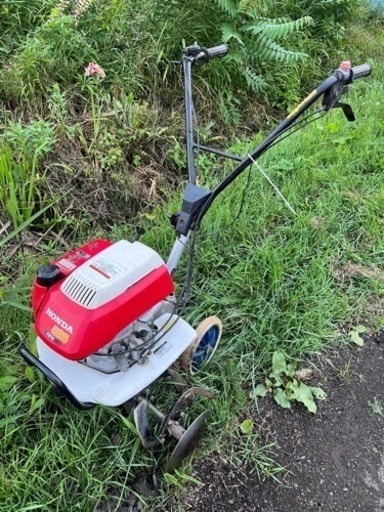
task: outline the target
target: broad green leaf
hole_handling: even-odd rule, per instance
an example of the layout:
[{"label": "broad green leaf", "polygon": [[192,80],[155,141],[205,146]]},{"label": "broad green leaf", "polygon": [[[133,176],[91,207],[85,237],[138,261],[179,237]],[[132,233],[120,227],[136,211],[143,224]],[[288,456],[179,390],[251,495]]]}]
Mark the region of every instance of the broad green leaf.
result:
[{"label": "broad green leaf", "polygon": [[254,425],[253,424],[252,420],[248,419],[247,419],[243,421],[240,426],[241,431],[246,434],[250,434],[253,430]]},{"label": "broad green leaf", "polygon": [[298,388],[300,384],[299,383],[296,379],[291,380],[293,381],[288,381],[286,384],[285,389],[286,387],[286,391],[293,391],[293,392]]},{"label": "broad green leaf", "polygon": [[33,367],[27,366],[25,369],[25,375],[28,380],[30,383],[34,383],[36,379],[35,374],[32,368]]},{"label": "broad green leaf", "polygon": [[292,398],[299,402],[303,403],[308,410],[313,413],[317,412],[317,408],[311,388],[305,384],[301,383],[294,391]]},{"label": "broad green leaf", "polygon": [[281,352],[277,351],[273,353],[272,360],[272,366],[273,374],[276,376],[286,372],[286,362],[285,355]]},{"label": "broad green leaf", "polygon": [[367,328],[365,326],[361,325],[357,325],[354,330],[358,332],[359,334],[367,332]]},{"label": "broad green leaf", "polygon": [[280,388],[274,390],[273,395],[274,399],[278,405],[279,405],[284,408],[290,408],[291,404],[287,396],[285,391]]},{"label": "broad green leaf", "polygon": [[253,395],[256,396],[264,397],[269,391],[269,390],[265,385],[261,384],[257,385],[254,391]]},{"label": "broad green leaf", "polygon": [[15,376],[7,375],[6,376],[0,377],[0,389],[3,390],[7,390],[13,386],[17,381],[19,379]]},{"label": "broad green leaf", "polygon": [[364,344],[364,342],[363,337],[362,339],[357,331],[353,331],[349,333],[350,338],[352,342],[359,346],[363,346]]},{"label": "broad green leaf", "polygon": [[284,384],[279,374],[276,374],[272,373],[268,376],[273,380],[273,387],[283,387],[284,385]]},{"label": "broad green leaf", "polygon": [[327,396],[327,394],[322,388],[318,387],[311,387],[311,390],[316,399],[325,399]]},{"label": "broad green leaf", "polygon": [[295,371],[296,365],[290,363],[286,365],[288,366],[287,367],[285,373],[288,376],[293,377],[295,375]]}]

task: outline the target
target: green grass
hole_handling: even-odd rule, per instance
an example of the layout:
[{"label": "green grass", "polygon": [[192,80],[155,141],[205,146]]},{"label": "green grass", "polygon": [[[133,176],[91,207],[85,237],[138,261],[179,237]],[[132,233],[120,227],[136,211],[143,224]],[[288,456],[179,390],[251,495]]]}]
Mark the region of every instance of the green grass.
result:
[{"label": "green grass", "polygon": [[373,401],[368,403],[370,406],[373,414],[376,414],[380,416],[384,417],[384,409],[382,404],[375,396],[373,400]]},{"label": "green grass", "polygon": [[[278,478],[281,468],[274,464],[271,450],[262,447],[257,432],[244,436],[240,427],[253,403],[250,397],[257,384],[263,380],[274,351],[281,350],[293,361],[347,342],[340,334],[339,325],[365,323],[376,329],[383,327],[384,283],[375,270],[383,268],[384,256],[383,214],[384,194],[383,178],[384,104],[382,97],[383,57],[371,42],[373,76],[354,85],[346,99],[354,108],[358,121],[348,124],[341,111],[335,111],[317,123],[294,135],[263,157],[260,163],[295,210],[295,215],[286,207],[257,169],[253,168],[249,184],[246,175],[239,179],[218,199],[205,219],[198,237],[193,292],[185,317],[195,326],[206,316],[216,314],[223,319],[224,328],[222,344],[206,373],[192,380],[216,392],[215,400],[200,399],[183,419],[186,423],[207,407],[212,417],[203,444],[203,453],[219,451],[237,467],[246,465],[261,476],[270,475]],[[114,496],[111,510],[116,510],[127,498],[135,475],[140,471],[158,471],[162,492],[157,502],[145,504],[145,510],[152,510],[190,480],[190,468],[185,466],[175,480],[162,478],[159,469],[172,448],[171,443],[154,453],[142,449],[132,426],[132,418],[112,409],[99,407],[87,412],[80,412],[55,396],[44,379],[27,369],[18,354],[19,347],[30,344],[30,315],[12,304],[28,305],[30,284],[38,265],[65,250],[63,243],[47,236],[39,242],[37,255],[25,245],[10,258],[7,254],[14,248],[1,243],[0,310],[0,426],[1,449],[0,509],[5,512],[39,511],[97,511],[108,497]],[[156,249],[166,258],[174,236],[166,218],[167,213],[177,210],[183,185],[170,194],[166,203],[144,209],[139,220],[148,230],[142,240]],[[151,155],[153,139],[160,140],[160,133],[146,132],[139,120],[145,119],[155,126],[159,119],[147,112],[145,105],[135,106],[127,100],[125,114],[130,121],[133,144],[139,140]],[[89,223],[79,231],[68,219],[68,246],[75,246],[92,233],[131,238],[136,218],[125,225],[120,222],[108,230]],[[85,123],[75,133],[83,133],[82,151],[97,159],[101,151],[101,141],[96,136],[101,124],[88,129]],[[201,163],[200,176],[202,185],[212,186],[225,171],[222,164],[206,157]],[[60,139],[71,138],[66,109],[59,110],[60,90],[56,88],[56,110],[51,113]],[[155,391],[162,407],[169,405],[173,396],[166,384],[158,384]],[[261,136],[256,136],[254,141],[234,142],[231,151],[246,154]],[[102,155],[112,157],[109,151],[118,147],[121,137],[112,125],[116,138]],[[246,198],[241,217],[232,224],[246,186]],[[105,174],[100,170],[100,176],[89,175],[90,185],[101,186]],[[176,276],[181,283],[186,264],[184,260]],[[91,120],[99,122],[103,114],[94,103],[97,112]],[[355,51],[360,64],[362,50]],[[67,214],[79,217],[79,209]],[[101,128],[108,133],[108,123]]]}]

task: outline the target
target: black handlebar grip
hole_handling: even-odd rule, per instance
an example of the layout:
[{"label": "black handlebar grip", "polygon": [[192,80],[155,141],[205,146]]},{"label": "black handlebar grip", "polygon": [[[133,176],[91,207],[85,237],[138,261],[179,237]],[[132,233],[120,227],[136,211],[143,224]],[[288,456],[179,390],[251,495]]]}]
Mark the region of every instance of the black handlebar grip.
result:
[{"label": "black handlebar grip", "polygon": [[213,47],[205,49],[207,58],[209,59],[213,59],[217,57],[221,57],[226,55],[228,52],[228,46],[224,44]]},{"label": "black handlebar grip", "polygon": [[352,67],[353,75],[353,79],[355,79],[368,76],[370,75],[372,71],[372,67],[367,63],[364,64]]}]

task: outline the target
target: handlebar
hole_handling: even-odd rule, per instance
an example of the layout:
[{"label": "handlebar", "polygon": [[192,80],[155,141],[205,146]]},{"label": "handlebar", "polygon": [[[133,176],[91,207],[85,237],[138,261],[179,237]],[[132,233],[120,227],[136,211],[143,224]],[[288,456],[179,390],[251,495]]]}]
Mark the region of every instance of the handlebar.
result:
[{"label": "handlebar", "polygon": [[[195,158],[194,150],[198,147],[205,150],[210,148],[204,148],[193,140],[193,119],[191,77],[191,66],[198,61],[205,62],[211,59],[226,55],[228,49],[226,45],[221,45],[207,49],[204,49],[195,44],[184,49],[182,61],[184,67],[186,118],[186,141],[187,163],[189,178],[189,188],[185,193],[182,210],[180,216],[175,225],[176,233],[186,236],[191,229],[198,229],[201,221],[217,196],[257,159],[276,143],[280,136],[301,122],[297,120],[317,101],[322,98],[322,107],[318,109],[317,113],[326,112],[335,107],[341,107],[349,121],[354,121],[354,115],[350,106],[338,101],[340,97],[354,80],[369,76],[372,71],[371,65],[367,63],[352,67],[349,61],[342,62],[337,70],[308,95],[275,129],[219,183],[210,191],[200,188],[196,185]],[[217,154],[221,152],[210,150]]]},{"label": "handlebar", "polygon": [[350,61],[343,61],[340,65],[338,69],[334,71],[333,75],[341,79],[338,81],[343,85],[348,85],[356,79],[366,77],[370,75],[372,70],[371,66],[367,63],[360,65],[352,67]]},{"label": "handlebar", "polygon": [[[337,105],[338,97],[345,91],[347,84],[358,78],[369,76],[372,70],[370,64],[363,64],[352,68],[348,62],[349,66],[344,68],[341,64],[334,74],[325,80],[304,99],[257,147],[228,175],[213,189],[199,210],[196,219],[196,226],[198,227],[203,217],[217,196],[236,178],[257,159],[271,147],[281,134],[289,130],[300,116],[320,98],[323,97],[323,110],[328,110]],[[328,106],[325,104],[330,101]]]},{"label": "handlebar", "polygon": [[353,73],[353,79],[356,79],[369,76],[370,75],[372,71],[372,67],[367,63],[361,65],[355,66],[351,68]]},{"label": "handlebar", "polygon": [[183,54],[188,57],[191,63],[200,62],[206,62],[216,58],[225,56],[228,52],[228,45],[224,44],[209,48],[200,47],[195,42],[195,44],[184,49]]},{"label": "handlebar", "polygon": [[228,52],[228,46],[224,44],[205,49],[205,51],[203,50],[207,59],[210,60],[219,57],[225,56]]},{"label": "handlebar", "polygon": [[[326,111],[338,106],[342,107],[348,120],[353,121],[355,118],[351,109],[351,108],[342,103],[339,102],[339,98],[348,90],[348,85],[352,83],[356,79],[366,77],[370,75],[372,70],[371,66],[367,63],[352,67],[350,61],[343,61],[340,65],[338,69],[334,71],[332,78],[334,79],[334,83],[330,83],[322,92],[323,96],[323,106]],[[328,78],[317,90],[322,89],[324,83],[328,82]]]}]

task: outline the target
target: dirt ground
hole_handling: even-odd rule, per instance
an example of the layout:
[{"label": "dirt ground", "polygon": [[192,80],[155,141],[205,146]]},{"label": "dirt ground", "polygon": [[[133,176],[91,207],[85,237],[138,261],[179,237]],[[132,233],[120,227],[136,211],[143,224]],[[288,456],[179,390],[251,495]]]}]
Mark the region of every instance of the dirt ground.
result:
[{"label": "dirt ground", "polygon": [[[205,485],[190,488],[184,502],[185,509],[191,512],[316,512],[384,512],[384,331],[373,336],[366,337],[364,346],[344,350],[340,353],[330,354],[319,366],[319,382],[327,392],[327,399],[319,403],[318,411],[314,416],[298,405],[289,410],[280,408],[268,397],[261,400],[258,411],[249,411],[263,438],[276,442],[275,458],[279,464],[290,471],[278,477],[283,479],[282,485],[271,479],[260,482],[256,474],[250,474],[245,470],[237,471],[219,453],[194,463],[193,475]],[[179,512],[180,506],[172,499],[165,507],[157,510],[164,512]]]}]

